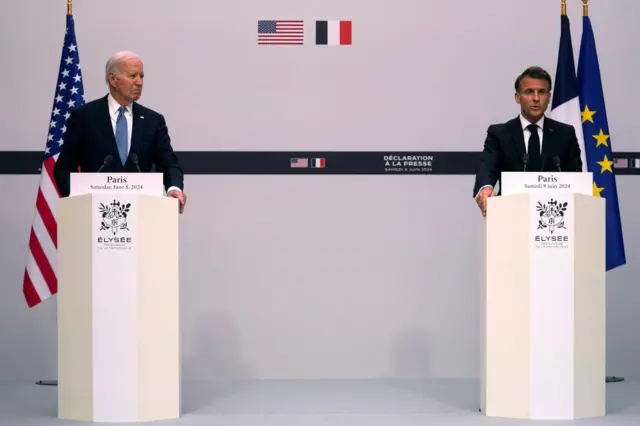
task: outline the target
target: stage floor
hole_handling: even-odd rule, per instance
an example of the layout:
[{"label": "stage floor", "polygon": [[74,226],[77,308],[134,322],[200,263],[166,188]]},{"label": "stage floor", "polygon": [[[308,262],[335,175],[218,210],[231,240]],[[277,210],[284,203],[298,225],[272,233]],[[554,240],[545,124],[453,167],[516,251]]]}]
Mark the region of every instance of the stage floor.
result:
[{"label": "stage floor", "polygon": [[[571,421],[533,421],[487,418],[478,412],[479,384],[476,380],[266,380],[227,384],[184,382],[183,387],[183,416],[180,420],[151,423],[161,425],[232,426],[426,426],[442,425],[453,426],[491,425],[501,426],[562,425],[576,423]],[[0,383],[0,425],[15,426],[78,426],[86,423],[57,420],[57,388],[32,384]],[[579,422],[592,426],[611,425],[640,425],[640,381],[628,380],[623,382],[607,384],[607,417]]]}]

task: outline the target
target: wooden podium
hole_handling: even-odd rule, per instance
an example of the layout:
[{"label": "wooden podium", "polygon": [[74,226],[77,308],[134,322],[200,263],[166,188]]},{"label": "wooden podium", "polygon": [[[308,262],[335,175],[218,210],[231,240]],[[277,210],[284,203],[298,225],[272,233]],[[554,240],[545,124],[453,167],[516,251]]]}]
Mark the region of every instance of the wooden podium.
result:
[{"label": "wooden podium", "polygon": [[96,422],[134,422],[178,418],[180,413],[179,286],[178,201],[164,196],[161,174],[77,174],[72,177],[72,196],[59,200],[58,214],[58,418],[63,419]]},{"label": "wooden podium", "polygon": [[605,416],[605,199],[592,196],[592,175],[588,173],[504,173],[503,178],[505,194],[489,199],[486,219],[485,282],[482,300],[481,377],[481,409],[486,416],[527,419],[575,419]]}]

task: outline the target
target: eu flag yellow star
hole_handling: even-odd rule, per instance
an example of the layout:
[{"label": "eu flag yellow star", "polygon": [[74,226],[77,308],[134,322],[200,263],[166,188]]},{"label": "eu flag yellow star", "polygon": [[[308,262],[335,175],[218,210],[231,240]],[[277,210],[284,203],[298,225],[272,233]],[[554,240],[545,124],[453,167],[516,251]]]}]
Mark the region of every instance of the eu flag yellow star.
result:
[{"label": "eu flag yellow star", "polygon": [[602,161],[598,161],[597,164],[601,165],[601,174],[605,172],[606,171],[613,173],[612,166],[614,163],[608,159],[607,155],[604,155],[604,157]]},{"label": "eu flag yellow star", "polygon": [[609,135],[605,134],[604,133],[602,129],[600,129],[600,131],[598,135],[592,135],[592,137],[596,139],[597,143],[596,147],[600,146],[601,145],[608,146],[607,140],[609,139]]},{"label": "eu flag yellow star", "polygon": [[585,104],[585,108],[584,109],[581,113],[582,117],[582,123],[586,123],[584,122],[589,121],[592,123],[594,123],[593,119],[593,115],[597,112],[595,111],[590,111],[588,107],[589,106]]},{"label": "eu flag yellow star", "polygon": [[596,182],[594,180],[593,185],[593,196],[599,197],[603,197],[601,195],[601,193],[604,189],[604,187],[598,187]]}]

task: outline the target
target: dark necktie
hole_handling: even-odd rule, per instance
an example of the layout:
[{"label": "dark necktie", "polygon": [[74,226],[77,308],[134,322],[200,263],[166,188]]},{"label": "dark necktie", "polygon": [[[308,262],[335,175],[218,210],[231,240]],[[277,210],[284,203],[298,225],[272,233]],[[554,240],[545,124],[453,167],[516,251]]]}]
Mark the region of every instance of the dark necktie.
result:
[{"label": "dark necktie", "polygon": [[541,171],[540,139],[538,133],[538,126],[534,124],[527,125],[527,128],[531,134],[528,143],[528,150],[529,160],[527,166],[527,171]]}]

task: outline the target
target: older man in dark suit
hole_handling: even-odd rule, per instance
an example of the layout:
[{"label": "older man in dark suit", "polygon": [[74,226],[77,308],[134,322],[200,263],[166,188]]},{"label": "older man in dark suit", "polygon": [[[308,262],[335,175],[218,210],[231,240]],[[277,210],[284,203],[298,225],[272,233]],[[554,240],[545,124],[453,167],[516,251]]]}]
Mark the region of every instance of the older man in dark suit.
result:
[{"label": "older man in dark suit", "polygon": [[519,116],[505,123],[489,125],[476,176],[473,193],[483,215],[486,215],[487,198],[495,195],[494,186],[500,179],[502,171],[557,171],[578,172],[582,171],[581,152],[574,127],[551,119],[544,115],[550,101],[552,84],[550,75],[541,67],[530,67],[516,79],[514,99],[522,108]]},{"label": "older man in dark suit", "polygon": [[[173,151],[166,123],[163,115],[141,105],[137,102],[142,92],[144,73],[142,61],[135,53],[125,51],[116,53],[109,58],[106,67],[106,79],[110,92],[102,98],[87,103],[71,112],[66,122],[66,131],[61,151],[54,170],[55,181],[63,197],[70,194],[70,173],[79,170],[83,172],[95,172],[100,169],[105,172],[150,172],[153,165],[162,173],[165,187],[168,196],[178,199],[182,214],[187,197],[184,192],[183,172]],[[112,161],[105,163],[105,159],[110,156]]]}]

